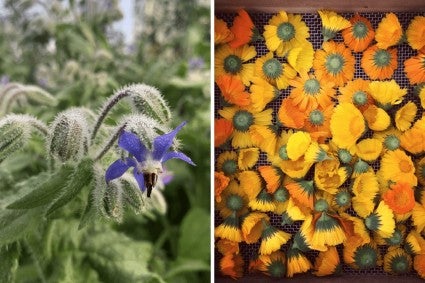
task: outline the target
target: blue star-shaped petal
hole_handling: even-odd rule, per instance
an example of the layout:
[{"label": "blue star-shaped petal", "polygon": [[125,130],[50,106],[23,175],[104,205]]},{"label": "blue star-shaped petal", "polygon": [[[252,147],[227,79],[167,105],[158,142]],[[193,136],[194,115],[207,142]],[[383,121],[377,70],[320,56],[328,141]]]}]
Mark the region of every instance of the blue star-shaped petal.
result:
[{"label": "blue star-shaped petal", "polygon": [[173,151],[169,151],[170,148],[176,135],[187,122],[183,122],[177,127],[169,133],[156,137],[153,142],[153,149],[149,150],[134,133],[124,131],[119,137],[118,144],[121,148],[129,152],[133,156],[123,159],[117,160],[110,165],[105,174],[105,180],[108,182],[121,176],[131,167],[134,168],[133,173],[135,178],[138,183],[140,189],[143,191],[147,188],[147,196],[150,197],[151,192],[157,181],[158,176],[163,170],[162,164],[168,160],[175,158],[180,159],[192,165],[195,165],[190,158],[181,152]]}]

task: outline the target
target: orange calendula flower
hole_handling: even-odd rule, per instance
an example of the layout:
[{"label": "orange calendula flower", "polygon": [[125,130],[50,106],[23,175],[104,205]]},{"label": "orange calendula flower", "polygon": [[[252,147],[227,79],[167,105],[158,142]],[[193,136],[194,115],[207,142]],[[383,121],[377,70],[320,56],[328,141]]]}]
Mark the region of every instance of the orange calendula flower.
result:
[{"label": "orange calendula flower", "polygon": [[254,25],[250,16],[245,10],[242,9],[238,11],[238,15],[234,19],[233,24],[230,30],[234,35],[234,39],[229,42],[229,46],[232,48],[237,48],[243,45],[248,43],[253,42],[260,38],[258,30]]},{"label": "orange calendula flower", "polygon": [[286,254],[287,258],[287,274],[286,276],[290,278],[294,276],[295,274],[304,273],[311,269],[313,267],[311,263],[308,259],[302,252],[297,249],[290,248]]},{"label": "orange calendula flower", "polygon": [[356,269],[366,270],[367,269],[373,268],[377,266],[379,261],[379,252],[376,243],[363,243],[360,238],[354,237],[350,237],[344,244],[343,257],[344,255],[344,261],[352,267]]},{"label": "orange calendula flower", "polygon": [[416,121],[414,125],[410,129],[405,131],[401,136],[400,138],[401,146],[407,151],[414,154],[418,154],[424,152],[425,152],[425,126],[421,122],[425,121],[422,117],[420,120]]},{"label": "orange calendula flower", "polygon": [[384,259],[384,271],[391,274],[397,275],[401,275],[410,273],[412,266],[412,259],[410,255],[403,249],[399,247],[397,247],[392,249],[388,249],[388,252],[385,254]]},{"label": "orange calendula flower", "polygon": [[243,46],[233,49],[231,49],[229,45],[225,44],[217,48],[215,52],[214,69],[215,67],[215,77],[216,79],[222,75],[226,74],[239,77],[245,85],[249,85],[252,77],[254,73],[254,64],[246,62],[255,57],[257,53],[254,46],[243,45]]},{"label": "orange calendula flower", "polygon": [[342,31],[342,35],[345,43],[352,51],[357,52],[361,52],[365,50],[370,44],[374,38],[375,34],[372,26],[370,22],[367,18],[363,17],[356,13],[350,20],[351,26],[347,28]]},{"label": "orange calendula flower", "polygon": [[241,80],[238,77],[226,74],[219,77],[215,80],[220,90],[220,92],[225,101],[231,104],[234,104],[242,107],[244,106],[248,106],[251,102],[249,93],[245,91],[245,87]]},{"label": "orange calendula flower", "polygon": [[234,34],[228,29],[226,22],[225,22],[221,19],[214,17],[214,44],[216,45],[226,43],[230,41],[234,38]]},{"label": "orange calendula flower", "polygon": [[389,190],[384,193],[382,197],[385,202],[394,212],[394,213],[401,214],[407,213],[411,211],[415,205],[414,192],[412,186],[406,183],[399,182],[401,183],[396,183],[391,185]]},{"label": "orange calendula flower", "polygon": [[224,255],[229,254],[239,254],[239,243],[225,239],[221,239],[217,241],[216,246],[219,252]]},{"label": "orange calendula flower", "polygon": [[375,32],[375,38],[378,47],[382,49],[386,49],[389,47],[396,45],[401,41],[403,34],[403,30],[397,16],[393,13],[387,13],[378,25],[378,26]]},{"label": "orange calendula flower", "polygon": [[214,172],[214,182],[215,194],[215,198],[217,202],[221,202],[221,194],[223,190],[227,187],[230,181],[230,178],[226,176],[223,172]]},{"label": "orange calendula flower", "polygon": [[313,74],[301,73],[299,76],[289,82],[289,84],[294,87],[291,91],[289,98],[293,99],[293,104],[299,107],[300,110],[303,111],[310,110],[316,108],[320,105],[322,107],[326,107],[332,104],[332,99],[336,93],[333,83],[328,81],[319,81]]},{"label": "orange calendula flower", "polygon": [[404,61],[404,71],[406,75],[409,80],[410,84],[414,84],[425,83],[425,53],[420,53],[419,55],[413,56],[408,59]]},{"label": "orange calendula flower", "polygon": [[274,57],[272,52],[267,53],[267,54],[256,59],[255,64],[255,75],[260,77],[266,80],[270,83],[275,86],[280,90],[285,89],[289,86],[289,80],[293,79],[296,75],[296,71],[289,65],[285,63],[281,63],[278,59]]},{"label": "orange calendula flower", "polygon": [[425,279],[425,253],[423,254],[415,255],[413,263],[413,267],[414,269],[418,274],[421,278]]},{"label": "orange calendula flower", "polygon": [[292,198],[294,199],[302,205],[311,209],[315,208],[314,207],[314,191],[313,181],[301,180],[299,180],[294,182],[286,184],[285,187],[288,191]]},{"label": "orange calendula flower", "polygon": [[273,193],[281,186],[283,179],[284,174],[283,173],[279,167],[273,166],[260,166],[259,165],[258,170],[261,176],[262,176],[266,183],[266,188],[269,193]]},{"label": "orange calendula flower", "polygon": [[269,216],[267,216],[267,214],[260,212],[250,212],[244,219],[242,225],[242,235],[245,242],[249,244],[255,243],[260,239],[263,232],[263,220],[269,221]]},{"label": "orange calendula flower", "polygon": [[242,277],[243,275],[243,271],[244,261],[241,255],[239,254],[226,254],[221,258],[220,263],[220,271],[223,275],[228,276],[229,276],[234,279],[237,279]]},{"label": "orange calendula flower", "polygon": [[255,111],[259,112],[264,110],[265,106],[275,98],[279,96],[279,90],[268,82],[268,81],[263,79],[259,77],[253,77],[251,81],[252,81],[250,88],[250,95],[252,107]]},{"label": "orange calendula flower", "polygon": [[353,79],[354,75],[354,71],[355,59],[350,50],[342,43],[338,43],[331,41],[323,43],[322,49],[316,51],[313,63],[313,68],[315,69],[315,73],[319,81],[327,81],[335,83],[336,86],[342,86],[348,81]]},{"label": "orange calendula flower", "polygon": [[346,102],[354,104],[358,108],[363,112],[369,105],[372,105],[374,101],[369,92],[369,85],[370,81],[359,78],[354,80],[350,81],[344,86],[339,87],[340,96],[337,96],[339,102]]},{"label": "orange calendula flower", "polygon": [[361,65],[365,72],[371,79],[375,80],[380,79],[378,80],[390,79],[393,75],[398,66],[397,59],[397,51],[395,48],[387,49],[380,49],[377,45],[373,45],[363,52],[363,55],[361,61]]},{"label": "orange calendula flower", "polygon": [[353,104],[344,102],[335,107],[334,112],[331,117],[330,126],[333,141],[338,147],[347,149],[351,148],[362,135],[364,132],[366,127],[364,119],[361,113]]},{"label": "orange calendula flower", "polygon": [[331,137],[330,126],[330,121],[335,105],[331,104],[323,108],[321,107],[314,108],[309,111],[305,111],[305,121],[303,129],[310,133],[312,139],[321,143],[324,143],[326,139]]},{"label": "orange calendula flower", "polygon": [[334,274],[338,274],[342,272],[342,267],[341,265],[339,256],[336,247],[332,246],[326,251],[322,252],[321,251],[315,261],[314,268],[315,270],[314,275],[319,276],[325,276]]},{"label": "orange calendula flower", "polygon": [[283,99],[278,111],[278,118],[281,123],[285,126],[289,128],[297,129],[301,129],[304,125],[305,121],[305,114],[299,107],[294,104],[294,100],[290,98],[287,98]]},{"label": "orange calendula flower", "polygon": [[243,171],[238,174],[238,179],[240,183],[240,189],[244,191],[248,197],[249,201],[255,199],[262,189],[262,182],[261,178],[257,172],[255,171]]},{"label": "orange calendula flower", "polygon": [[285,56],[287,52],[293,48],[298,46],[304,42],[309,36],[309,29],[306,24],[302,20],[301,15],[288,14],[284,11],[280,11],[279,13],[275,15],[269,20],[268,25],[264,25],[264,32],[263,34],[267,48],[272,52],[276,52],[277,55],[281,57]]},{"label": "orange calendula flower", "polygon": [[343,17],[332,11],[320,10],[318,12],[322,21],[322,33],[324,42],[325,42],[335,37],[336,33],[351,26],[351,23]]},{"label": "orange calendula flower", "polygon": [[260,254],[259,259],[261,263],[258,269],[267,275],[272,277],[279,278],[284,277],[286,273],[286,261],[285,254],[281,251],[276,251],[268,255],[261,255]]},{"label": "orange calendula flower", "polygon": [[233,126],[231,122],[225,119],[221,118],[219,119],[215,119],[214,122],[214,147],[218,147],[226,143],[232,134],[233,130]]},{"label": "orange calendula flower", "polygon": [[413,186],[417,186],[417,178],[414,173],[415,172],[415,168],[410,156],[408,156],[403,150],[398,149],[393,151],[387,151],[383,156],[381,162],[380,172],[384,180],[392,181],[397,183],[400,182],[405,182]]},{"label": "orange calendula flower", "polygon": [[420,50],[424,48],[425,46],[425,16],[417,16],[412,19],[406,31],[406,35],[408,44],[414,49],[416,50]]}]

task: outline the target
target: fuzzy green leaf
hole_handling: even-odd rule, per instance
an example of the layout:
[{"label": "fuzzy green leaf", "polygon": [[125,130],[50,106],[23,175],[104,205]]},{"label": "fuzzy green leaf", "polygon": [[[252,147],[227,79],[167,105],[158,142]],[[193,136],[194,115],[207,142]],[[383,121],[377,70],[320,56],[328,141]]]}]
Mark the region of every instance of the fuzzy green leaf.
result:
[{"label": "fuzzy green leaf", "polygon": [[69,177],[73,171],[73,168],[67,165],[63,165],[57,172],[52,175],[44,182],[39,184],[28,194],[19,199],[7,206],[7,208],[12,209],[28,209],[37,207],[48,204],[55,200],[61,192],[65,186],[65,182]]},{"label": "fuzzy green leaf", "polygon": [[199,208],[192,208],[186,215],[182,221],[181,230],[181,236],[179,239],[179,257],[184,258],[198,259],[208,261],[210,256],[210,218],[209,214],[206,210]]},{"label": "fuzzy green leaf", "polygon": [[71,177],[66,184],[65,188],[62,192],[49,207],[46,214],[48,215],[69,202],[76,197],[83,188],[87,185],[89,185],[93,178],[93,160],[89,158],[85,158],[78,164],[74,172]]},{"label": "fuzzy green leaf", "polygon": [[15,243],[1,247],[0,250],[0,282],[9,283],[15,282],[15,276],[18,266],[19,250],[18,243],[15,242]]}]

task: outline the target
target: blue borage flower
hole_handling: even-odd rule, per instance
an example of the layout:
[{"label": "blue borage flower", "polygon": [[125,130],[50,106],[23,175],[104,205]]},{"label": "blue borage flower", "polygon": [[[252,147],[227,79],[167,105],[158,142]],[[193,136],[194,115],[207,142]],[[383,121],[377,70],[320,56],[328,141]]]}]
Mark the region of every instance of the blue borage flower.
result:
[{"label": "blue borage flower", "polygon": [[129,152],[132,156],[122,159],[117,160],[110,165],[105,174],[105,180],[108,182],[121,176],[131,167],[134,167],[134,177],[143,193],[147,188],[147,196],[150,197],[151,191],[155,187],[158,177],[163,171],[163,165],[167,160],[175,158],[180,159],[192,165],[195,165],[190,158],[181,152],[175,151],[168,151],[176,135],[187,122],[183,122],[177,127],[169,133],[156,137],[153,142],[153,149],[149,150],[140,140],[135,134],[125,131],[119,136],[118,144],[121,148]]}]

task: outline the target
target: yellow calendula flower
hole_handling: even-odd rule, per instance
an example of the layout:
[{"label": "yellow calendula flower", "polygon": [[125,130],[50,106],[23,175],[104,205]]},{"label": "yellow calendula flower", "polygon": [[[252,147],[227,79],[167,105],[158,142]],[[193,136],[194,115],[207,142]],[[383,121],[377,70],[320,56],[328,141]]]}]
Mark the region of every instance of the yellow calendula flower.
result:
[{"label": "yellow calendula flower", "polygon": [[290,65],[299,73],[305,73],[309,72],[313,65],[314,51],[312,43],[305,41],[300,46],[292,48],[288,53],[287,60]]},{"label": "yellow calendula flower", "polygon": [[383,143],[384,148],[384,151],[391,150],[395,150],[399,148],[401,143],[400,139],[401,133],[400,131],[392,127],[390,127],[390,128],[384,131],[376,132],[374,132],[373,137],[379,140]]},{"label": "yellow calendula flower", "polygon": [[261,242],[259,250],[259,254],[262,255],[268,255],[280,249],[280,247],[286,243],[291,237],[291,234],[285,232],[276,228],[266,221],[262,221],[264,227],[263,230],[261,237]]},{"label": "yellow calendula flower", "polygon": [[250,81],[254,74],[254,63],[247,63],[250,59],[254,58],[257,54],[254,46],[244,45],[240,47],[233,49],[227,44],[224,44],[217,48],[215,52],[214,69],[215,67],[215,79],[222,75],[226,74],[234,76],[238,76],[247,87],[250,83]]},{"label": "yellow calendula flower", "polygon": [[387,109],[391,108],[392,105],[396,105],[401,103],[404,97],[407,93],[407,89],[402,89],[394,79],[389,81],[374,81],[370,82],[369,87],[371,95],[382,108]]},{"label": "yellow calendula flower", "polygon": [[216,208],[219,212],[221,217],[226,218],[235,213],[238,217],[248,212],[247,211],[248,197],[244,191],[240,189],[239,184],[235,180],[231,180],[229,184],[224,190],[221,195],[222,201],[216,203]]},{"label": "yellow calendula flower", "polygon": [[240,172],[237,176],[241,190],[244,191],[250,201],[254,199],[255,199],[262,189],[262,182],[261,178],[257,172],[258,171],[253,171],[247,170],[249,171],[244,171]]},{"label": "yellow calendula flower", "polygon": [[383,109],[372,104],[367,107],[363,112],[363,116],[367,123],[367,125],[371,130],[376,131],[383,131],[385,130],[389,127],[391,123],[391,119],[388,113]]},{"label": "yellow calendula flower", "polygon": [[285,276],[286,272],[286,259],[285,254],[281,251],[276,251],[268,255],[261,255],[260,254],[259,259],[261,263],[258,269],[267,275],[276,278],[280,278]]},{"label": "yellow calendula flower", "polygon": [[251,212],[245,217],[244,218],[242,224],[242,235],[245,242],[249,244],[255,243],[260,239],[263,232],[263,220],[269,221],[269,216],[267,216],[267,214],[260,212]]},{"label": "yellow calendula flower", "polygon": [[331,158],[324,147],[316,142],[312,142],[305,152],[305,160],[308,162],[314,163],[323,161],[331,159]]},{"label": "yellow calendula flower", "polygon": [[242,234],[241,230],[239,217],[237,217],[236,213],[232,213],[229,217],[225,218],[221,224],[219,226],[215,227],[214,233],[216,238],[220,238],[229,240],[234,242],[238,242],[238,243],[242,241]]},{"label": "yellow calendula flower", "polygon": [[416,104],[411,101],[409,101],[403,106],[399,109],[397,111],[394,118],[396,127],[401,131],[405,131],[410,128],[415,118],[417,110],[417,108]]},{"label": "yellow calendula flower", "polygon": [[421,185],[425,185],[425,157],[423,157],[417,161],[415,166],[416,168],[416,169],[415,173],[418,179],[418,181]]},{"label": "yellow calendula flower", "polygon": [[336,157],[331,159],[325,160],[321,162],[316,163],[314,169],[314,178],[315,184],[317,188],[331,194],[335,194],[338,192],[338,188],[346,181],[349,176],[349,172],[348,168],[344,166],[340,167],[340,162]]},{"label": "yellow calendula flower", "polygon": [[330,126],[332,137],[333,142],[340,148],[350,149],[356,142],[363,134],[366,127],[364,119],[362,114],[353,104],[349,103],[341,103],[335,107],[334,112],[331,117]]},{"label": "yellow calendula flower", "polygon": [[301,131],[298,131],[289,137],[287,144],[286,150],[287,152],[288,158],[294,161],[299,159],[300,157],[304,155],[305,152],[309,146],[311,142],[311,137],[309,133]]},{"label": "yellow calendula flower", "polygon": [[391,274],[398,275],[409,274],[412,268],[412,260],[411,255],[407,254],[405,250],[399,247],[394,247],[396,248],[390,248],[384,257],[384,271]]},{"label": "yellow calendula flower", "polygon": [[311,263],[308,259],[302,252],[297,249],[292,249],[291,247],[286,254],[287,258],[287,274],[286,276],[290,278],[294,276],[295,274],[304,273],[311,269],[313,267]]},{"label": "yellow calendula flower", "polygon": [[218,155],[216,162],[217,168],[218,171],[222,171],[226,176],[230,177],[234,177],[238,170],[237,155],[238,154],[234,151],[225,151]]},{"label": "yellow calendula flower", "polygon": [[410,23],[406,31],[406,35],[408,44],[414,49],[417,50],[421,50],[424,46],[425,48],[425,16],[415,16]]},{"label": "yellow calendula flower", "polygon": [[379,170],[383,180],[395,182],[405,182],[413,186],[417,186],[417,178],[414,173],[415,173],[415,167],[410,156],[409,156],[403,151],[399,149],[392,151],[387,151],[383,156],[381,160],[381,166]]},{"label": "yellow calendula flower", "polygon": [[245,148],[247,149],[243,149],[239,150],[238,155],[238,167],[242,170],[246,170],[252,168],[257,162],[258,161],[260,152],[258,148]]},{"label": "yellow calendula flower", "polygon": [[393,13],[387,13],[378,25],[378,26],[375,32],[375,39],[379,48],[386,49],[397,44],[401,41],[403,34],[403,30],[397,16]]},{"label": "yellow calendula flower", "polygon": [[271,212],[275,210],[276,209],[276,205],[274,201],[273,195],[267,192],[267,190],[263,188],[257,196],[249,201],[248,206],[253,210],[257,210],[263,212]]},{"label": "yellow calendula flower", "polygon": [[285,89],[289,86],[289,80],[293,79],[297,74],[295,70],[288,64],[282,63],[276,58],[274,56],[272,52],[267,53],[267,54],[256,59],[255,64],[255,76],[258,76],[266,80],[270,83],[275,86],[280,90]]},{"label": "yellow calendula flower", "polygon": [[379,157],[382,151],[383,147],[383,146],[382,142],[377,139],[369,138],[361,140],[359,143],[356,144],[355,152],[358,157],[364,160],[369,162],[374,161]]},{"label": "yellow calendula flower", "polygon": [[322,33],[324,42],[325,42],[335,37],[336,33],[347,28],[351,26],[351,25],[350,21],[339,15],[333,11],[319,10],[318,12],[322,21]]},{"label": "yellow calendula flower", "polygon": [[252,108],[254,110],[257,112],[263,111],[266,105],[274,99],[280,95],[279,91],[276,87],[272,85],[266,80],[260,77],[256,76],[251,79],[252,83],[250,87],[250,96]]},{"label": "yellow calendula flower", "polygon": [[359,216],[364,218],[372,213],[374,209],[375,205],[374,200],[376,196],[379,192],[379,185],[377,177],[373,171],[369,171],[358,175],[354,180],[352,190],[353,193],[352,204],[354,210]]},{"label": "yellow calendula flower", "polygon": [[395,228],[395,221],[393,212],[390,207],[386,205],[384,201],[381,201],[375,211],[371,214],[365,218],[365,224],[368,229],[375,232],[384,238],[388,238],[392,236],[394,232]]},{"label": "yellow calendula flower", "polygon": [[275,15],[269,20],[268,25],[264,25],[264,32],[263,34],[267,48],[271,51],[276,53],[278,56],[282,57],[286,55],[288,51],[295,47],[297,47],[304,43],[309,36],[309,29],[306,24],[302,20],[301,15],[288,14],[284,11],[280,11],[279,13]]}]

